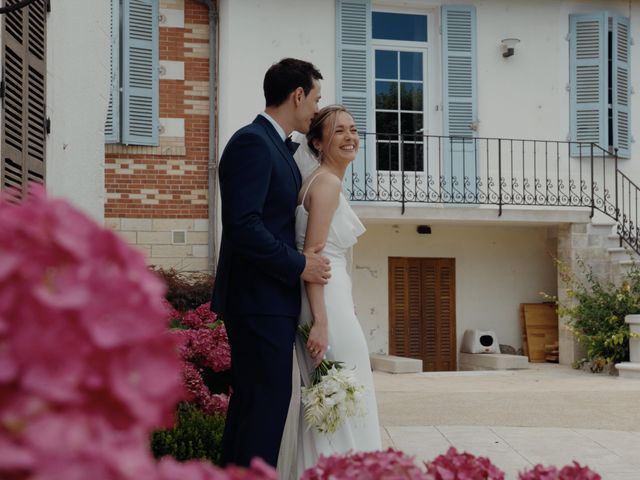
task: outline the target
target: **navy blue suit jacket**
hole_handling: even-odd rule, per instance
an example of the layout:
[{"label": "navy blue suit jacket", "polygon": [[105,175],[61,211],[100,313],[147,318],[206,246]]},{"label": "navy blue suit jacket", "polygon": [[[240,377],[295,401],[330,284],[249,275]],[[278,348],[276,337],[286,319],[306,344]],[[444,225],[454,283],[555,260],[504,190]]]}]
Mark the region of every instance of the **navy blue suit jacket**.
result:
[{"label": "navy blue suit jacket", "polygon": [[236,132],[229,141],[222,155],[219,170],[220,187],[222,203],[222,240],[214,286],[211,309],[221,314],[244,315],[280,315],[298,317],[300,310],[300,277],[305,265],[304,256],[297,252],[295,245],[295,212],[301,181],[300,174],[291,154],[270,122],[259,114],[254,121]]}]

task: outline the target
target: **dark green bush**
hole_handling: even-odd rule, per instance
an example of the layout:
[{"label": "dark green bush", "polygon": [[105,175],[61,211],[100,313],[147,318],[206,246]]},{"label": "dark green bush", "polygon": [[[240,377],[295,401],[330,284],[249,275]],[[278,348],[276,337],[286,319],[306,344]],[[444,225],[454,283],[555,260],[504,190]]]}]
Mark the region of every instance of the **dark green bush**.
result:
[{"label": "dark green bush", "polygon": [[204,272],[198,273],[184,273],[178,272],[174,269],[165,270],[161,268],[155,268],[154,271],[160,275],[166,283],[167,287],[166,299],[175,309],[181,312],[197,308],[199,306],[210,301],[211,297],[214,279],[212,275]]},{"label": "dark green bush", "polygon": [[151,446],[154,457],[158,458],[169,455],[180,461],[184,461],[192,459],[207,459],[216,465],[220,464],[221,443],[225,420],[223,416],[213,416],[205,415],[194,406],[187,403],[181,403],[177,409],[177,419],[176,426],[172,429],[157,431],[152,434]]}]

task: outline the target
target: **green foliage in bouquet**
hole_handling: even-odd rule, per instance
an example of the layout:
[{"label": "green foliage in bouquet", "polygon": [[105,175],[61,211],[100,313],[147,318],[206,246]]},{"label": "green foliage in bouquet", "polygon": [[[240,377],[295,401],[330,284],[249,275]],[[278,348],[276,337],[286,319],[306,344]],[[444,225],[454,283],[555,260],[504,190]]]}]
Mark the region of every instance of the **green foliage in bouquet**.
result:
[{"label": "green foliage in bouquet", "polygon": [[585,280],[580,282],[566,264],[557,261],[561,278],[565,285],[568,301],[566,305],[559,304],[559,316],[568,318],[567,325],[569,329],[576,337],[581,345],[585,347],[587,357],[576,365],[578,367],[588,362],[593,372],[601,371],[608,364],[629,361],[629,342],[630,334],[629,325],[625,323],[625,315],[640,313],[640,267],[634,262],[623,276],[619,284],[602,281],[595,276],[591,268],[586,265],[583,260],[579,258],[578,266]]},{"label": "green foliage in bouquet", "polygon": [[212,275],[207,273],[191,273],[187,274],[179,272],[174,269],[165,270],[161,268],[155,268],[154,271],[162,277],[167,286],[166,300],[179,312],[195,309],[199,306],[206,303],[210,300],[214,281]]},{"label": "green foliage in bouquet", "polygon": [[215,464],[220,465],[221,445],[225,419],[220,415],[206,415],[193,405],[186,403],[182,403],[178,406],[176,426],[172,429],[156,431],[152,434],[151,445],[153,455],[157,458],[169,455],[180,461],[184,461],[192,459],[207,459]]}]

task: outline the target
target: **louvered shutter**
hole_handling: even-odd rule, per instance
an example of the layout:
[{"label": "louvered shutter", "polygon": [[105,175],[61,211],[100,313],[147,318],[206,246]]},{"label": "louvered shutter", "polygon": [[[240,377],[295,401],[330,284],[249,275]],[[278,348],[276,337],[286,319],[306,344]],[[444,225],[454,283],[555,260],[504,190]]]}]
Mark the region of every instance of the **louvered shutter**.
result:
[{"label": "louvered shutter", "polygon": [[389,346],[390,354],[423,360],[423,371],[442,371],[455,370],[457,361],[455,317],[455,260],[446,258],[389,258],[390,325],[389,332]]},{"label": "louvered shutter", "polygon": [[608,28],[606,11],[593,14],[580,14],[570,15],[570,96],[571,140],[575,142],[586,142],[586,145],[572,145],[571,155],[588,155],[590,151],[589,143],[593,142],[606,148],[607,144],[607,32]]},{"label": "louvered shutter", "polygon": [[407,332],[409,320],[408,305],[408,287],[408,275],[409,259],[405,258],[389,258],[390,279],[389,283],[390,293],[390,312],[389,345],[391,354],[405,357],[409,356],[409,350]]},{"label": "louvered shutter", "polygon": [[105,123],[105,143],[118,143],[120,140],[120,80],[119,76],[120,50],[120,0],[111,0],[111,26],[110,33],[111,37],[110,54],[110,91],[106,122]]},{"label": "louvered shutter", "polygon": [[439,259],[437,262],[437,287],[438,297],[437,301],[438,305],[436,320],[437,329],[436,344],[438,349],[436,370],[443,371],[449,371],[456,370],[457,358],[455,320],[455,259]]},{"label": "louvered shutter", "polygon": [[[2,189],[16,188],[23,194],[27,192],[28,182],[45,183],[46,137],[46,0],[38,0],[25,8],[6,14],[2,30],[3,50],[3,63],[2,68],[5,87],[5,94],[3,99],[1,152],[2,160]],[[6,5],[16,4],[18,0],[9,0]]]},{"label": "louvered shutter", "polygon": [[123,86],[123,106],[122,143],[138,145],[158,145],[159,106],[158,91],[158,0],[123,0],[122,8],[123,22],[123,32],[122,36],[123,46],[122,78]]},{"label": "louvered shutter", "polygon": [[452,136],[471,137],[476,134],[472,126],[477,119],[476,42],[476,12],[473,6],[447,5],[442,7],[442,17],[444,96],[444,136]]},{"label": "louvered shutter", "polygon": [[613,17],[612,22],[612,96],[613,118],[613,146],[618,148],[618,156],[625,158],[630,158],[630,70],[629,66],[630,56],[630,42],[629,19],[625,17]]},{"label": "louvered shutter", "polygon": [[368,113],[370,70],[369,47],[371,35],[371,9],[369,0],[337,0],[336,8],[337,16],[337,75],[338,83],[337,94],[338,102],[343,104],[353,113],[357,126],[361,132],[366,132],[368,127],[367,117]]},{"label": "louvered shutter", "polygon": [[445,141],[444,187],[455,201],[473,201],[476,191],[477,164],[475,146],[472,138],[477,135],[477,76],[476,41],[476,11],[474,6],[454,5],[442,6],[442,36],[443,80],[444,90],[443,107],[444,135],[454,137]]}]

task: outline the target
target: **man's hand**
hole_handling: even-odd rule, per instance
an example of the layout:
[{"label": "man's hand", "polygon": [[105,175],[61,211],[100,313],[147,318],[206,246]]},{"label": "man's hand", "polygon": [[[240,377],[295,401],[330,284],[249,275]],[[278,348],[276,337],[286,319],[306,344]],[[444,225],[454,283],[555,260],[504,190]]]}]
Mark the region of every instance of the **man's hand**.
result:
[{"label": "man's hand", "polygon": [[321,244],[302,251],[306,261],[305,267],[300,277],[306,282],[311,283],[321,284],[323,285],[328,283],[328,280],[331,276],[330,271],[331,269],[329,260],[318,253],[323,250],[325,244]]}]

